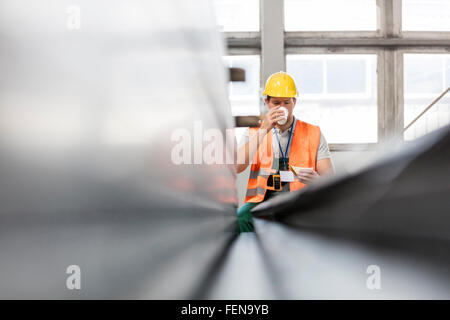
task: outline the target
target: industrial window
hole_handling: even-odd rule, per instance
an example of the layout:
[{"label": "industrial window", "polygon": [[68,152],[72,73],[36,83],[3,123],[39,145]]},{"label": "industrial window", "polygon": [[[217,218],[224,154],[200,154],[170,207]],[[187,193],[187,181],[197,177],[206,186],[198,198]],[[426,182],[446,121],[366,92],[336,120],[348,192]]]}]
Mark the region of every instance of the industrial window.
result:
[{"label": "industrial window", "polygon": [[377,141],[377,56],[373,54],[292,54],[286,56],[286,64],[287,72],[293,75],[297,84],[300,95],[294,113],[300,119],[320,126],[330,143],[369,143]]},{"label": "industrial window", "polygon": [[260,91],[260,55],[235,55],[223,57],[226,67],[233,67],[245,69],[246,82],[230,82],[228,86],[230,103],[233,117],[234,116],[259,115],[260,111],[259,105],[261,100],[259,95]]},{"label": "industrial window", "polygon": [[450,31],[450,0],[403,0],[402,5],[402,18],[403,30],[408,31]]},{"label": "industrial window", "polygon": [[377,11],[376,0],[285,0],[285,31],[373,31],[377,30]]},{"label": "industrial window", "polygon": [[[225,22],[220,22],[224,31],[234,31],[224,33],[231,54],[258,55],[262,70],[256,72],[266,76],[281,69],[293,74],[299,84],[300,98],[295,114],[306,121],[320,125],[331,145],[332,150],[348,150],[352,148],[372,149],[372,143],[402,135],[403,128],[448,87],[450,78],[448,50],[450,39],[450,0],[261,0],[257,1],[213,0],[227,9],[230,17],[246,24],[253,20],[253,29],[248,27],[227,27]],[[404,140],[411,140],[450,122],[448,113],[450,94],[448,94],[403,134]],[[260,94],[266,79],[260,79],[258,90],[247,101],[237,87],[244,84],[231,84],[230,95],[234,115],[255,115],[262,111]],[[284,6],[284,10],[275,10],[277,3]],[[260,25],[259,14],[266,23]],[[283,44],[279,41],[284,32]],[[243,7],[253,7],[245,12]],[[260,11],[260,2],[265,9]]]},{"label": "industrial window", "polygon": [[[450,86],[450,54],[404,54],[404,126],[408,125],[414,119],[433,101],[444,91]],[[447,94],[404,133],[405,140],[412,140],[423,135],[450,123],[450,98]]]},{"label": "industrial window", "polygon": [[227,32],[250,31],[260,31],[259,12],[259,0],[213,0],[216,18],[220,28],[220,31]]}]

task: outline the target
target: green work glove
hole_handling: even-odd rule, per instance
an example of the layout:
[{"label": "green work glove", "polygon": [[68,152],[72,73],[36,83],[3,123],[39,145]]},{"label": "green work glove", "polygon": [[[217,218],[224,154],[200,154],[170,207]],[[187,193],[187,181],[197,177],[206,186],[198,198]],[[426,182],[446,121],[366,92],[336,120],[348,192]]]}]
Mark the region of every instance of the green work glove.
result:
[{"label": "green work glove", "polygon": [[246,203],[238,209],[237,213],[238,215],[238,219],[239,231],[240,233],[245,232],[254,232],[253,219],[251,212],[250,212],[253,207],[257,205],[256,203]]}]

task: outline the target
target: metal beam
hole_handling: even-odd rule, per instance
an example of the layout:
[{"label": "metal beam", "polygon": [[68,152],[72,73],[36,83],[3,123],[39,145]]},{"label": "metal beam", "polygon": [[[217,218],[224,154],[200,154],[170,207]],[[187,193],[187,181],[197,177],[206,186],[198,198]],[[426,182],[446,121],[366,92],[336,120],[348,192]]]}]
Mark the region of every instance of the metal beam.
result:
[{"label": "metal beam", "polygon": [[345,37],[337,38],[330,34],[325,37],[319,34],[315,35],[309,34],[308,37],[298,37],[298,35],[291,35],[288,33],[286,34],[285,45],[287,47],[296,47],[300,46],[317,47],[336,47],[334,46],[347,47],[412,47],[422,46],[431,47],[447,47],[450,52],[450,38],[446,39],[430,38],[415,38],[411,37],[405,38],[394,38],[372,37]]},{"label": "metal beam", "polygon": [[[379,70],[383,73],[382,79],[379,83],[379,91],[381,88],[383,95],[382,101],[379,101],[379,127],[378,137],[380,141],[388,139],[401,133],[403,128],[403,54],[393,48],[385,48],[382,59],[378,65]],[[385,25],[382,27],[386,37],[396,37],[396,39],[385,39],[396,41],[401,40],[397,38],[401,32],[401,1],[389,0],[385,0],[383,5]]]},{"label": "metal beam", "polygon": [[230,48],[256,48],[261,49],[261,32],[227,32],[223,34],[227,42],[227,46]]},{"label": "metal beam", "polygon": [[262,59],[261,78],[262,84],[273,73],[280,71],[285,71],[284,40],[284,8],[283,1],[275,0],[261,0],[261,37]]}]

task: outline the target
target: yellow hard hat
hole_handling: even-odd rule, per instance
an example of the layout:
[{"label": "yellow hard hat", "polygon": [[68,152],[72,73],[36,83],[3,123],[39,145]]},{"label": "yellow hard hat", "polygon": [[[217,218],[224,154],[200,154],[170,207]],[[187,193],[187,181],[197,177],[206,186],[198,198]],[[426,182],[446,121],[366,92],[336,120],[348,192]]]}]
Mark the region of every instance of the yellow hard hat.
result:
[{"label": "yellow hard hat", "polygon": [[266,83],[265,88],[263,95],[267,95],[273,97],[297,97],[297,91],[295,83],[293,78],[285,72],[281,71],[271,75],[268,79]]}]

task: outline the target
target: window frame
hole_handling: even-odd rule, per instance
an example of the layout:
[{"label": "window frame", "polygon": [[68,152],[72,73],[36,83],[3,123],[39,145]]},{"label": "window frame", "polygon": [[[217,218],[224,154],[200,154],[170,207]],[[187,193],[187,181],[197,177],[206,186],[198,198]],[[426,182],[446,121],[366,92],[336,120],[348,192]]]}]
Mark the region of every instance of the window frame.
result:
[{"label": "window frame", "polygon": [[450,32],[444,31],[402,31],[402,0],[377,0],[377,13],[378,27],[376,31],[292,31],[286,32],[284,28],[284,1],[260,0],[260,32],[223,32],[229,50],[228,55],[239,54],[243,52],[258,52],[261,56],[260,77],[262,89],[266,77],[274,72],[286,69],[286,54],[340,54],[376,54],[377,58],[378,142],[363,144],[348,143],[342,144],[330,144],[330,150],[335,151],[360,150],[370,150],[394,136],[403,139],[404,107],[403,64],[403,56],[407,53],[450,53]]},{"label": "window frame", "polygon": [[[408,48],[402,48],[398,50],[403,59],[405,54],[450,54],[450,47],[444,48],[446,47],[430,47],[426,48],[422,47],[412,47]],[[409,124],[404,124],[404,101],[405,95],[403,94],[401,98],[401,113],[399,117],[402,122],[400,122],[406,126]],[[399,134],[400,138],[406,143],[410,143],[415,140],[410,141],[404,140],[403,129]],[[440,93],[435,96],[430,97],[430,102],[438,97],[442,93]],[[402,67],[402,74],[401,76],[403,81],[404,71]],[[423,108],[424,109],[428,106],[424,105]],[[402,94],[404,88],[402,85]]]},{"label": "window frame", "polygon": [[[304,48],[292,48],[285,51],[285,62],[287,65],[287,55],[303,55],[301,54],[310,55],[328,55],[326,54],[335,55],[345,55],[350,54],[357,55],[361,54],[362,55],[372,54],[377,56],[377,62],[380,55],[372,51],[368,52],[364,52],[363,50],[346,51],[341,48],[331,52],[328,50],[314,50],[318,48],[302,47]],[[334,93],[325,92],[317,94],[306,94],[305,101],[311,98],[315,99],[321,95],[324,95],[323,100],[330,100],[335,99],[337,100],[345,98],[350,97],[358,99],[364,99],[368,97],[370,89],[366,83],[365,93],[348,93],[344,94],[340,93]],[[366,70],[368,67],[366,64]],[[370,75],[366,75],[367,78]],[[379,85],[377,82],[377,87]],[[325,79],[322,80],[325,81]]]},{"label": "window frame", "polygon": [[377,112],[378,116],[377,123],[377,143],[330,143],[329,146],[331,151],[345,151],[350,150],[354,147],[360,150],[372,150],[379,143],[382,138],[380,134],[384,129],[381,127],[382,121],[379,120],[384,118],[384,104],[380,104],[380,99],[382,99],[384,95],[384,89],[383,87],[384,75],[379,71],[384,69],[384,64],[383,53],[381,49],[365,48],[352,48],[340,47],[336,48],[316,47],[293,47],[285,49],[285,59],[287,54],[359,54],[363,55],[372,54],[377,56],[377,66],[376,71],[378,75],[377,78]]}]

